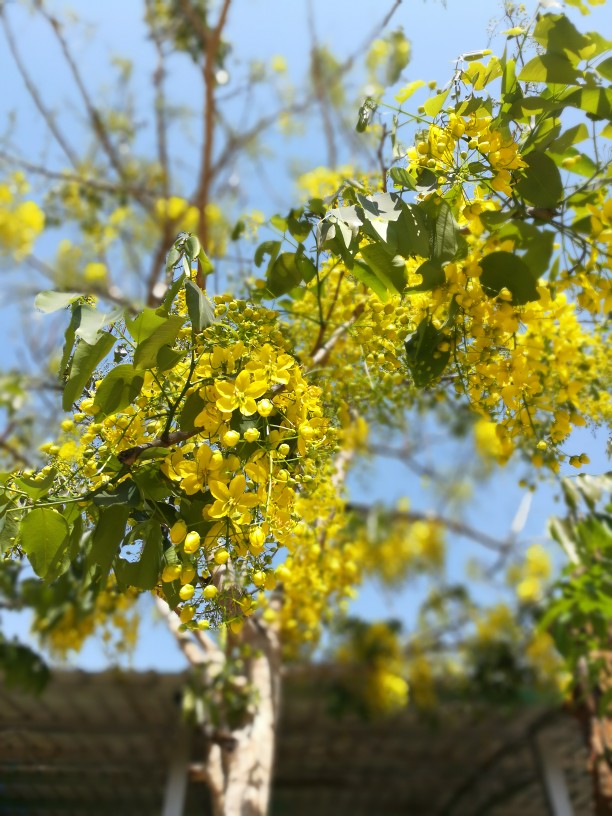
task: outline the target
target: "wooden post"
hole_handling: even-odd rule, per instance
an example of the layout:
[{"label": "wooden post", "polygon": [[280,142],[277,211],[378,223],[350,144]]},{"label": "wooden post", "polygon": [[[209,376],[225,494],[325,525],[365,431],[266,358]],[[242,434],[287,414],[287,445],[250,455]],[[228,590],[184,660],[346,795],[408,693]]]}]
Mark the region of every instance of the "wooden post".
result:
[{"label": "wooden post", "polygon": [[163,807],[161,816],[183,816],[187,790],[190,755],[190,733],[187,728],[179,727],[176,742],[172,753],[172,757],[165,790]]}]

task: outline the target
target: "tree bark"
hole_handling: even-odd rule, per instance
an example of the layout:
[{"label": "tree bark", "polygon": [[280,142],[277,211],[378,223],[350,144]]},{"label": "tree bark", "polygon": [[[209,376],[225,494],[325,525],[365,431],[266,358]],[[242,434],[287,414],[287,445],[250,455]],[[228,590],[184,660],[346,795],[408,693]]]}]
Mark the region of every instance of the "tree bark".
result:
[{"label": "tree bark", "polygon": [[583,735],[589,754],[589,771],[591,775],[593,796],[593,812],[595,816],[612,816],[612,719],[601,711],[601,698],[611,688],[612,666],[612,653],[596,653],[590,657],[604,663],[596,684],[589,678],[586,661],[582,661],[579,670],[580,681],[577,685],[574,707],[574,712],[582,727]]},{"label": "tree bark", "polygon": [[214,816],[265,816],[269,807],[273,769],[276,729],[280,699],[281,661],[278,637],[275,629],[260,622],[248,620],[241,635],[242,642],[252,647],[254,653],[249,662],[247,679],[256,694],[255,703],[245,722],[231,731],[231,736],[221,744],[211,745],[206,761],[206,775],[209,786]]}]

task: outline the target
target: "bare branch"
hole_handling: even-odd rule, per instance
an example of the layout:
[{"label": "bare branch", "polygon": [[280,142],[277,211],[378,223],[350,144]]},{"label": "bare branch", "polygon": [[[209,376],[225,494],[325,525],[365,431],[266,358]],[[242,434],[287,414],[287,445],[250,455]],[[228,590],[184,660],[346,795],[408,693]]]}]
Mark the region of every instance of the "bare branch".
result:
[{"label": "bare branch", "polygon": [[312,0],[308,1],[308,21],[311,43],[311,73],[316,99],[320,110],[327,147],[328,158],[327,163],[330,168],[335,169],[337,162],[337,152],[334,135],[334,130],[330,114],[330,103],[323,77],[320,49],[317,39]]},{"label": "bare branch", "polygon": [[310,369],[311,368],[324,364],[334,347],[358,319],[362,313],[364,308],[363,304],[359,304],[354,310],[352,316],[335,330],[324,344],[313,350]]},{"label": "bare branch", "polygon": [[15,423],[10,421],[5,430],[0,437],[0,447],[8,453],[16,464],[20,464],[28,468],[33,467],[33,465],[31,461],[9,441],[9,439],[15,428]]},{"label": "bare branch", "polygon": [[153,197],[152,192],[144,187],[136,187],[119,182],[111,182],[95,179],[76,173],[63,170],[59,171],[49,169],[43,166],[28,161],[20,157],[11,154],[4,150],[0,149],[0,159],[10,164],[18,166],[27,171],[52,180],[71,182],[103,192],[119,195],[148,196]]},{"label": "bare branch", "polygon": [[111,165],[115,170],[120,178],[125,178],[125,170],[100,114],[92,101],[73,56],[63,35],[61,25],[57,19],[43,9],[41,4],[39,11],[49,24],[54,33],[83,101],[93,130],[104,150]]},{"label": "bare branch", "polygon": [[36,86],[24,65],[17,47],[13,33],[8,21],[4,5],[0,9],[0,16],[7,41],[12,55],[20,75],[35,106],[45,121],[47,126],[73,167],[78,168],[78,158],[57,125],[53,114],[44,104]]},{"label": "bare branch", "polygon": [[[160,596],[155,596],[156,607],[168,626],[169,630],[175,638],[181,650],[191,665],[196,666],[203,666],[211,663],[222,664],[225,659],[222,651],[211,638],[202,631],[197,631],[182,630],[179,617],[175,611],[171,610],[167,603]],[[197,644],[192,636],[197,640]]]},{"label": "bare branch", "polygon": [[[194,11],[188,0],[181,0],[181,6],[193,25],[201,41],[204,52],[204,62],[202,72],[204,87],[204,134],[203,155],[200,169],[198,186],[195,196],[195,204],[200,212],[200,242],[206,250],[209,246],[209,239],[206,209],[211,193],[215,120],[216,116],[215,91],[216,84],[215,67],[222,33],[226,23],[231,0],[224,0],[215,28],[207,29],[204,23]],[[199,269],[197,282],[204,289],[204,280]]]},{"label": "bare branch", "polygon": [[[464,522],[446,517],[440,514],[417,511],[406,511],[393,510],[384,512],[386,516],[393,520],[402,520],[408,522],[424,521],[438,524],[459,535],[470,539],[486,548],[498,553],[505,551],[508,547],[509,542],[497,539],[479,530]],[[352,512],[359,516],[366,517],[376,509],[364,504],[349,503],[346,508],[348,512]]]},{"label": "bare branch", "polygon": [[[150,26],[150,31],[157,55],[157,64],[152,76],[155,93],[154,105],[155,113],[157,148],[158,158],[163,174],[163,193],[165,198],[169,198],[170,182],[170,165],[168,156],[167,137],[168,126],[166,116],[166,102],[164,84],[166,76],[165,59],[162,40],[155,26]],[[150,5],[150,0],[147,0],[147,5]]]},{"label": "bare branch", "polygon": [[424,476],[438,481],[442,478],[440,474],[430,466],[419,463],[414,460],[412,456],[412,448],[407,445],[400,448],[397,448],[380,443],[376,443],[368,447],[368,452],[375,456],[380,456],[397,460],[419,476]]},{"label": "bare branch", "polygon": [[357,49],[342,64],[340,69],[343,74],[352,68],[357,58],[362,56],[368,49],[372,41],[379,36],[389,23],[401,4],[403,0],[395,0],[395,2],[380,22],[374,28],[369,35]]}]

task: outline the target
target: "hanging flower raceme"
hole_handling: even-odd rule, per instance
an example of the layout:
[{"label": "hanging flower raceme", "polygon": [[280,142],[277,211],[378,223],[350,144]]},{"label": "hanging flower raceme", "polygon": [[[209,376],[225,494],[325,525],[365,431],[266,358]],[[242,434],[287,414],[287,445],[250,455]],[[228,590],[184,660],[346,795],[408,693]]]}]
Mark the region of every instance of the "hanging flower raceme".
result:
[{"label": "hanging flower raceme", "polygon": [[[111,566],[119,584],[159,591],[189,626],[238,622],[264,603],[263,591],[276,586],[280,548],[291,547],[301,518],[299,503],[310,501],[326,480],[327,464],[337,448],[336,432],[324,415],[320,388],[310,383],[292,352],[288,339],[279,331],[276,312],[225,296],[216,298],[206,325],[196,329],[185,298],[196,290],[190,281],[165,312],[148,310],[100,335],[109,350],[120,337],[125,350],[121,363],[101,373],[63,426],[58,442],[45,447],[50,462],[37,478],[44,481],[49,505],[30,512],[44,515],[43,523],[70,524],[56,507],[64,501],[85,537],[80,557],[100,570],[99,581],[107,581]],[[108,533],[113,541],[102,558],[97,543]],[[284,579],[291,580],[291,561],[281,566]],[[80,340],[75,355],[88,347]]]}]

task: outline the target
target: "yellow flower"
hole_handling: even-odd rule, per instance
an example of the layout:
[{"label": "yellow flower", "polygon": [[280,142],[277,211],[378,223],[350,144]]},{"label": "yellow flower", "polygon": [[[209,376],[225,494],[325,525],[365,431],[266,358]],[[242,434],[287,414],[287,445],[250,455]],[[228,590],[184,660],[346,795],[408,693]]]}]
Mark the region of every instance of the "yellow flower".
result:
[{"label": "yellow flower", "polygon": [[219,472],[223,464],[223,458],[221,453],[217,451],[213,452],[208,445],[202,444],[197,449],[193,460],[186,460],[179,451],[167,458],[161,468],[163,473],[169,478],[176,481],[180,481],[181,487],[187,495],[192,495],[204,489],[210,477],[217,479],[221,478]]},{"label": "yellow flower", "polygon": [[195,531],[190,531],[187,535],[184,542],[183,548],[186,554],[191,554],[195,553],[199,549],[201,541],[199,533]]},{"label": "yellow flower", "polygon": [[183,520],[179,519],[172,527],[170,530],[170,539],[172,543],[177,545],[181,543],[185,538],[187,534],[187,525]]},{"label": "yellow flower", "polygon": [[239,474],[232,479],[229,485],[216,481],[210,481],[209,486],[210,492],[216,500],[208,510],[208,515],[212,518],[218,518],[227,517],[239,523],[248,523],[250,519],[250,510],[259,504],[259,497],[253,493],[246,493],[246,480],[243,474]]},{"label": "yellow flower", "polygon": [[260,380],[252,382],[249,372],[245,370],[239,373],[234,381],[221,381],[214,384],[218,395],[216,402],[218,409],[224,412],[231,412],[238,407],[244,416],[250,416],[257,411],[257,405],[255,399],[262,396],[268,389],[267,383]]},{"label": "yellow flower", "polygon": [[290,379],[290,375],[289,370],[294,366],[295,362],[294,358],[290,355],[285,353],[277,354],[270,344],[265,344],[257,354],[256,359],[251,360],[245,367],[254,377],[256,381],[266,381],[279,384],[287,384]]}]

